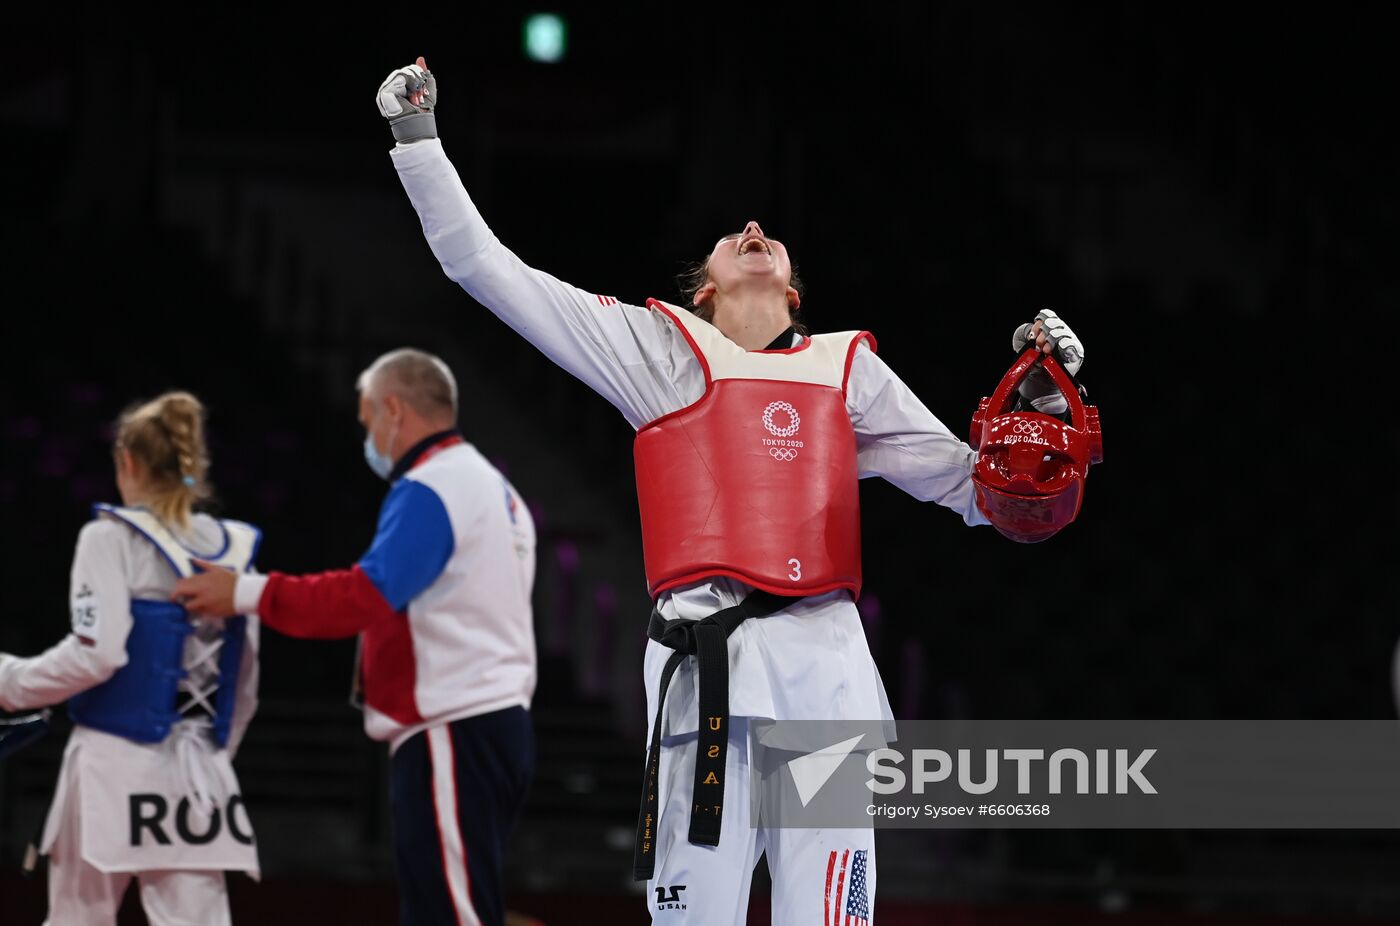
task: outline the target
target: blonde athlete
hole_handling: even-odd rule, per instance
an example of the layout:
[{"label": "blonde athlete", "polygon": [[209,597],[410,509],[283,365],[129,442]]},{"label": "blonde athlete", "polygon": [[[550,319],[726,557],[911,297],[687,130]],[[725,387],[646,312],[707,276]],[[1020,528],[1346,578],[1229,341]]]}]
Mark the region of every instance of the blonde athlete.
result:
[{"label": "blonde athlete", "polygon": [[124,892],[135,877],[148,919],[155,926],[196,923],[213,926],[231,922],[223,871],[259,872],[255,840],[231,761],[256,707],[258,626],[254,618],[198,621],[168,599],[178,578],[193,574],[195,557],[240,573],[251,568],[261,535],[256,527],[192,511],[209,494],[203,408],[193,395],[174,391],[127,411],[118,421],[114,457],[121,506],[99,505],[79,534],[70,583],[71,633],[43,654],[27,659],[0,653],[0,709],[23,710],[66,702],[74,723],[39,849],[49,855],[49,922],[55,926],[100,926],[114,923]]}]

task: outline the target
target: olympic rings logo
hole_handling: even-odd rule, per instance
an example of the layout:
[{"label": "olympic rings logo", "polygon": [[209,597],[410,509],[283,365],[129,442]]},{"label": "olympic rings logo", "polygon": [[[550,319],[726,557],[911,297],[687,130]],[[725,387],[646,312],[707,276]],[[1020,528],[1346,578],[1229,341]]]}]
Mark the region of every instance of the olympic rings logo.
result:
[{"label": "olympic rings logo", "polygon": [[769,453],[776,459],[784,462],[793,460],[797,455],[797,451],[789,448],[770,448]]},{"label": "olympic rings logo", "polygon": [[1038,437],[1042,434],[1043,428],[1041,424],[1037,421],[1025,419],[1018,419],[1014,425],[1012,431],[1017,434],[1027,435],[1031,437]]},{"label": "olympic rings logo", "polygon": [[[798,432],[800,424],[800,418],[796,409],[792,404],[784,401],[777,401],[769,404],[765,409],[762,416],[763,425],[770,433],[777,437],[791,437]],[[774,412],[784,412],[790,417],[790,424],[785,427],[779,427],[774,424],[773,419]]]}]

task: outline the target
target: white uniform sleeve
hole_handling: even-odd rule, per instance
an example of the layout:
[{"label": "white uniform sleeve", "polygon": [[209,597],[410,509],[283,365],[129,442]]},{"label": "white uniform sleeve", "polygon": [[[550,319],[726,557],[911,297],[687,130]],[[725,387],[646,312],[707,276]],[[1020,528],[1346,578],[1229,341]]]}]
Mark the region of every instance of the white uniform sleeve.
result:
[{"label": "white uniform sleeve", "polygon": [[397,145],[391,154],[403,186],[420,218],[425,236],[446,275],[550,358],[617,407],[635,428],[697,400],[704,390],[703,371],[683,336],[663,314],[592,294],[528,266],[495,237],[472,202],[437,138]]},{"label": "white uniform sleeve", "polygon": [[243,573],[238,576],[235,584],[234,601],[235,608],[238,612],[252,617],[257,615],[262,594],[269,580],[269,576],[252,573]]},{"label": "white uniform sleeve", "polygon": [[233,719],[227,744],[228,756],[233,759],[258,707],[258,690],[260,670],[259,654],[260,644],[260,623],[256,615],[248,615],[244,650],[238,674]]},{"label": "white uniform sleeve", "polygon": [[976,507],[971,474],[976,452],[953,435],[874,352],[863,343],[857,348],[847,386],[847,406],[856,434],[860,478],[879,476],[922,501],[934,501],[959,513],[970,526],[989,523]]},{"label": "white uniform sleeve", "polygon": [[110,521],[96,520],[86,525],[79,534],[71,576],[70,601],[72,632],[56,645],[37,657],[20,658],[0,653],[0,708],[13,711],[54,705],[107,680],[127,662],[126,643],[132,624],[127,578],[125,527]]}]

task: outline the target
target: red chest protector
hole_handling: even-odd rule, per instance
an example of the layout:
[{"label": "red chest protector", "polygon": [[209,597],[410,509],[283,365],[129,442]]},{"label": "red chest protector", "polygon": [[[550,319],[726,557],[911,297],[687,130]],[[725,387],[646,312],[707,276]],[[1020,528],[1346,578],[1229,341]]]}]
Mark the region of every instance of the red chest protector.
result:
[{"label": "red chest protector", "polygon": [[650,423],[638,431],[634,448],[647,580],[651,595],[711,577],[728,576],[775,594],[801,596],[845,588],[859,594],[861,578],[858,476],[854,433],[845,404],[845,385],[856,348],[863,339],[874,349],[874,338],[864,331],[811,336],[799,347],[782,351],[745,351],[691,312],[651,300],[648,306],[669,316],[689,342],[705,372],[707,390],[696,403]]}]

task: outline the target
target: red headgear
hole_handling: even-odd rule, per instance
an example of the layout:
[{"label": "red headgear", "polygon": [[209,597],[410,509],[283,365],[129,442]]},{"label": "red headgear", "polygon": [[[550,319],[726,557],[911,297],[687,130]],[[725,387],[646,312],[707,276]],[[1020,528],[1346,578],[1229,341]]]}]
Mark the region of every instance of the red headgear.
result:
[{"label": "red headgear", "polygon": [[1010,412],[1020,381],[1030,373],[1041,353],[1033,344],[1020,355],[991,397],[982,399],[972,421],[970,443],[980,451],[973,474],[977,506],[999,532],[1016,542],[1031,543],[1047,539],[1076,518],[1083,496],[1088,466],[1102,461],[1102,442],[1098,411],[1094,406],[1086,406],[1068,375],[1052,356],[1044,356],[1042,364],[1066,398],[1072,416],[1069,425],[1050,415],[1032,411]]}]

